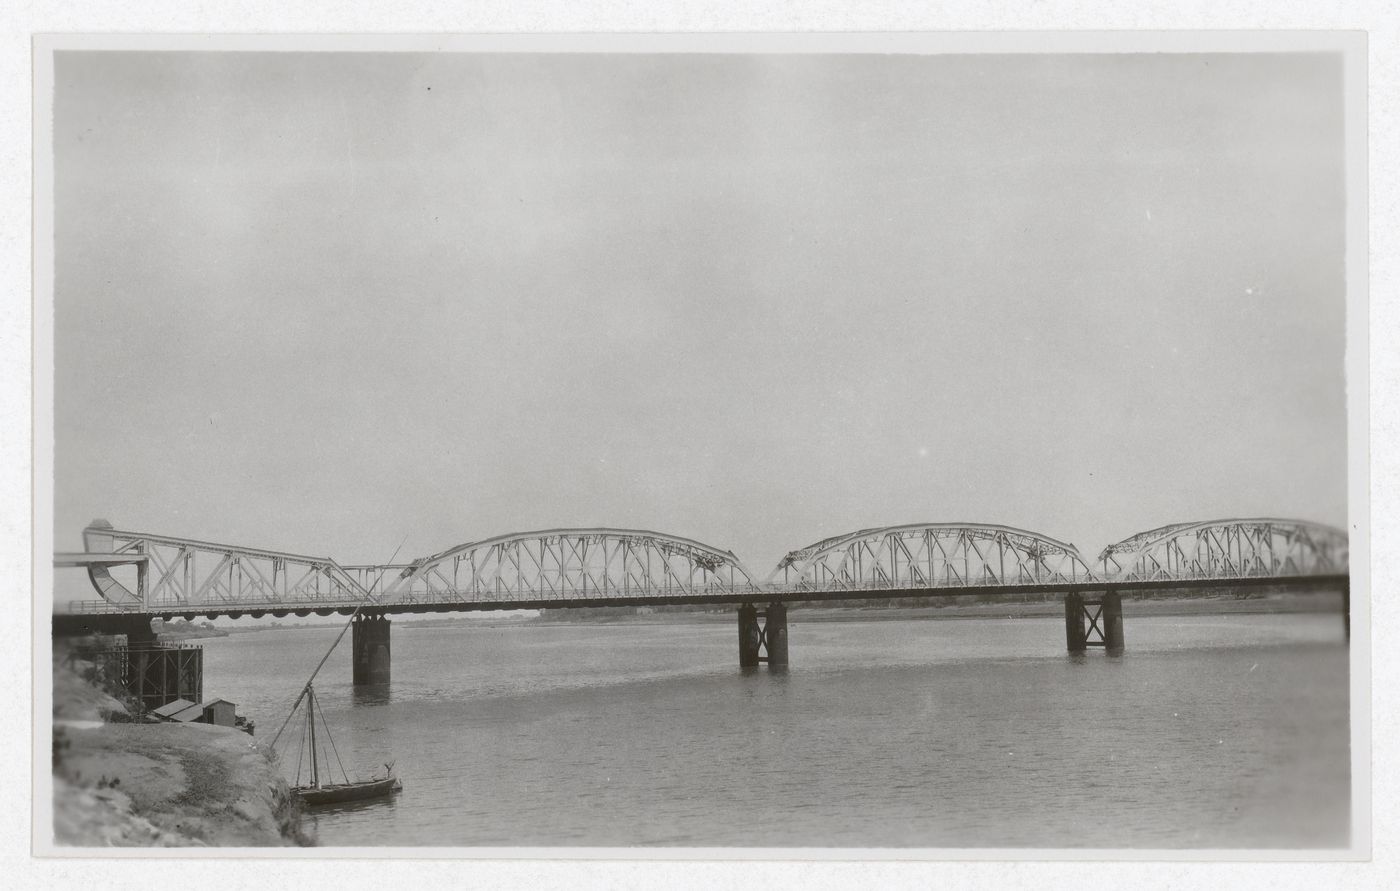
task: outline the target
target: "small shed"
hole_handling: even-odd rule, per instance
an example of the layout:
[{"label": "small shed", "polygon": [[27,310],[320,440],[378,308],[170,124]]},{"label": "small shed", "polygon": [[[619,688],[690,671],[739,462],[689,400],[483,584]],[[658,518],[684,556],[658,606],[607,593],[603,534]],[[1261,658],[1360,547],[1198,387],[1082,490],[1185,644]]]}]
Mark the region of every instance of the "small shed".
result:
[{"label": "small shed", "polygon": [[236,704],[220,698],[206,701],[201,705],[202,711],[202,716],[204,723],[230,727],[235,726],[236,718]]}]

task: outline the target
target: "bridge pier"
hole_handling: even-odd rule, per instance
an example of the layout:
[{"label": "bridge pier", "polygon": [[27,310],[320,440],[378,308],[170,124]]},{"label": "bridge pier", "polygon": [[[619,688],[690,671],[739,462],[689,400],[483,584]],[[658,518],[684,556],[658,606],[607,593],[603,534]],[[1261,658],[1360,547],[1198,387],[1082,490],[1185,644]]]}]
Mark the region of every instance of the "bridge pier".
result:
[{"label": "bridge pier", "polygon": [[1069,593],[1064,600],[1067,648],[1070,653],[1083,653],[1086,648],[1085,615],[1082,595],[1076,593]]},{"label": "bridge pier", "polygon": [[739,661],[742,668],[756,667],[760,662],[760,645],[762,633],[758,620],[757,609],[750,604],[743,604],[738,611]]},{"label": "bridge pier", "polygon": [[1121,653],[1124,647],[1121,595],[1116,591],[1105,591],[1099,600],[1090,600],[1075,591],[1065,596],[1066,639],[1068,652],[1081,654],[1089,647],[1101,647],[1111,653]]},{"label": "bridge pier", "polygon": [[743,604],[738,611],[739,659],[741,668],[750,668],[765,663],[772,667],[786,667],[788,663],[787,609],[784,604],[775,602],[769,604],[766,610],[760,611],[750,603]]},{"label": "bridge pier", "polygon": [[770,667],[787,667],[788,661],[787,609],[783,603],[770,603],[766,614],[764,632],[765,647],[768,653],[767,660]]},{"label": "bridge pier", "polygon": [[390,634],[391,621],[382,614],[361,614],[352,619],[352,678],[354,686],[389,684],[391,676]]},{"label": "bridge pier", "polygon": [[1121,600],[1121,595],[1116,591],[1108,591],[1102,596],[1100,615],[1102,622],[1102,633],[1103,645],[1108,652],[1113,653],[1123,652],[1124,646],[1124,641]]}]

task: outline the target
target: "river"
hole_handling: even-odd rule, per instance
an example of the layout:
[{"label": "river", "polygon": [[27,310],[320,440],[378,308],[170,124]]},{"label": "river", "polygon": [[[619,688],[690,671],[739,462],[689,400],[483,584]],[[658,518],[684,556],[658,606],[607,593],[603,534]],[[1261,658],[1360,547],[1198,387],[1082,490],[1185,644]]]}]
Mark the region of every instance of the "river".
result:
[{"label": "river", "polygon": [[[312,812],[308,825],[324,846],[589,846],[1257,848],[1346,846],[1349,837],[1350,783],[1347,650],[1337,615],[1128,616],[1125,655],[1067,655],[1060,619],[1014,619],[806,621],[797,611],[789,619],[791,666],[785,671],[739,669],[735,622],[420,625],[393,624],[393,682],[386,690],[352,688],[348,634],[317,680],[318,697],[345,768],[364,775],[393,759],[406,788],[393,800]],[[338,628],[271,629],[205,641],[205,696],[229,698],[258,723],[258,739],[269,740]]]}]

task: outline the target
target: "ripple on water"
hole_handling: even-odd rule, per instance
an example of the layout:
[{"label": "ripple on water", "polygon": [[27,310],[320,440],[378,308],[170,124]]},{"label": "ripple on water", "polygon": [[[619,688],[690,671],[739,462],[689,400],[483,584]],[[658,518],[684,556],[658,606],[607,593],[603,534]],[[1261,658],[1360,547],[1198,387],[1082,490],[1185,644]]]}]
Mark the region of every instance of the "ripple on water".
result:
[{"label": "ripple on water", "polygon": [[[315,832],[326,845],[618,845],[1018,847],[1344,846],[1350,805],[1346,649],[1333,616],[1132,618],[1124,657],[1064,655],[1061,624],[1053,620],[793,622],[789,639],[794,664],[786,674],[739,671],[731,625],[707,624],[397,629],[393,685],[370,693],[350,687],[348,665],[330,664],[316,688],[346,768],[368,770],[394,759],[406,790],[392,801],[317,814]],[[334,636],[299,630],[234,636],[209,643],[204,664],[208,691],[235,701],[263,727],[278,726],[295,694],[288,679],[308,671]]]}]

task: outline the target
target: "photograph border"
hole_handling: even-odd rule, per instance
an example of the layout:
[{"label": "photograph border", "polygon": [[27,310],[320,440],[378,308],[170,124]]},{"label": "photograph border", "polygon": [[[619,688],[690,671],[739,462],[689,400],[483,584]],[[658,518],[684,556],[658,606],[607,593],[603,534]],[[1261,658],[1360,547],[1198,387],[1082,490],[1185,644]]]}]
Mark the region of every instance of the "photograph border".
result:
[{"label": "photograph border", "polygon": [[896,53],[1340,52],[1343,56],[1346,146],[1348,495],[1352,597],[1350,708],[1352,731],[1352,840],[1349,848],[1308,850],[1123,849],[641,848],[218,848],[214,855],[260,858],[347,858],[609,860],[1018,860],[1289,861],[1368,860],[1372,851],[1370,514],[1368,318],[1367,37],[1364,32],[1000,32],[917,34],[411,35],[36,35],[34,39],[34,213],[35,229],[33,327],[34,494],[33,751],[33,851],[37,856],[65,858],[208,858],[211,849],[108,849],[60,847],[52,844],[52,780],[45,763],[51,737],[51,635],[46,618],[52,610],[53,578],[53,196],[52,116],[53,52],[68,50],[174,50],[311,52]]}]

